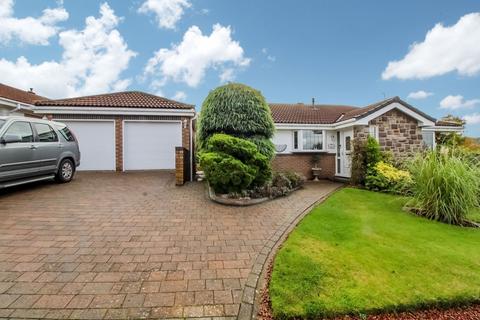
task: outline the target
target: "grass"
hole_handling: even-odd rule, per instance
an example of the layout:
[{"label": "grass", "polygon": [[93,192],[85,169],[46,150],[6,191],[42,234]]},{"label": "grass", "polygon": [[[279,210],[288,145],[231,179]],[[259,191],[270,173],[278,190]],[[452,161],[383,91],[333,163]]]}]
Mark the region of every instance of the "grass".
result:
[{"label": "grass", "polygon": [[313,210],[292,233],[276,257],[270,285],[270,293],[274,316],[278,318],[330,316],[341,314],[360,314],[420,308],[432,305],[453,305],[480,300],[480,230],[463,228],[432,221],[406,213],[401,210],[407,199],[401,197],[355,189],[347,188],[341,190]]}]

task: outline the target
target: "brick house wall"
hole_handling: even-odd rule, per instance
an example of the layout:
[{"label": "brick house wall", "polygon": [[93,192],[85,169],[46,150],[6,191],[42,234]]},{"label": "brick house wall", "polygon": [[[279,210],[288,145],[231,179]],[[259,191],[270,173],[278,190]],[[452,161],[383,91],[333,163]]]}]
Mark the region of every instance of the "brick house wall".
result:
[{"label": "brick house wall", "polygon": [[[296,172],[304,176],[308,179],[312,179],[313,178],[311,169],[313,165],[311,164],[313,153],[296,153],[294,154],[277,154],[272,163],[273,169],[276,171],[291,171]],[[335,154],[321,153],[320,156],[320,160],[318,165],[322,170],[319,178],[325,179],[329,179],[333,180],[335,177]]]},{"label": "brick house wall", "polygon": [[[181,147],[187,151],[181,153],[181,157],[185,156],[189,157],[191,149],[190,128],[190,117],[170,116],[135,116],[127,115],[129,116],[117,115],[101,115],[55,114],[54,116],[50,115],[47,117],[50,119],[54,118],[59,121],[64,120],[87,120],[96,119],[115,120],[115,133],[116,139],[115,143],[116,171],[119,172],[123,171],[123,120],[158,120],[181,121],[182,125],[182,143]],[[175,154],[176,161],[181,161],[182,174],[176,175],[176,182],[179,186],[190,179],[190,170],[185,170],[185,165],[190,163],[189,159],[180,159],[176,151],[171,151],[176,153]],[[183,180],[179,178],[183,176]]]},{"label": "brick house wall", "polygon": [[[402,112],[396,109],[393,109],[378,117],[370,121],[368,125],[374,125],[378,126],[379,133],[378,134],[380,147],[382,151],[392,152],[393,156],[398,159],[404,159],[412,154],[422,150],[423,146],[422,131],[418,124],[417,120]],[[369,126],[356,126],[354,129],[354,139],[366,139],[369,134]]]}]

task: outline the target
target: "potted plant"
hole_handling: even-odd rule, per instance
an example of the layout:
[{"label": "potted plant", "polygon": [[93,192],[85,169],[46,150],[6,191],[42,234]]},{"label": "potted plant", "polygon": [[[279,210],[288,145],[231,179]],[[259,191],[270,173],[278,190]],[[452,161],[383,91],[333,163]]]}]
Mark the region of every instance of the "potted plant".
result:
[{"label": "potted plant", "polygon": [[312,157],[311,162],[313,166],[312,169],[312,174],[314,178],[314,181],[319,181],[319,177],[322,169],[319,166],[318,168],[318,164],[320,160],[320,155],[318,154],[314,154]]}]

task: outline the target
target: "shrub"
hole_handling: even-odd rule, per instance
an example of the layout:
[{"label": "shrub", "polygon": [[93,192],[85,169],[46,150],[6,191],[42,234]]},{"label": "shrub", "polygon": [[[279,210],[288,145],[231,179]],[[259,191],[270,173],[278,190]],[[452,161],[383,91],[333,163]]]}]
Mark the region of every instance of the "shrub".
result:
[{"label": "shrub", "polygon": [[361,186],[365,184],[366,168],[366,141],[359,139],[353,139],[353,148],[351,170],[351,180],[350,180],[353,185]]},{"label": "shrub", "polygon": [[270,183],[261,187],[256,188],[250,192],[249,196],[253,198],[265,197],[274,198],[287,195],[293,190],[302,186],[305,182],[305,178],[298,174],[294,172],[275,172]]},{"label": "shrub", "polygon": [[275,153],[273,144],[270,140],[274,132],[274,124],[271,115],[271,111],[262,94],[258,91],[245,85],[232,83],[217,88],[211,91],[203,103],[199,119],[197,142],[201,150],[208,138],[214,134],[219,133],[223,133],[252,141],[258,148],[260,152],[270,160],[272,159]]},{"label": "shrub", "polygon": [[379,161],[373,168],[369,169],[369,172],[366,177],[365,185],[367,189],[375,191],[379,191],[390,192],[400,194],[407,194],[411,193],[412,179],[410,174],[408,171],[402,170],[396,168],[392,165],[382,161]]},{"label": "shrub", "polygon": [[205,152],[200,155],[200,162],[203,169],[204,169],[205,175],[211,186],[216,192],[221,193],[241,192],[241,191],[246,189],[252,182],[255,178],[256,172],[255,168],[252,167],[243,163],[239,160],[229,155],[215,152]]},{"label": "shrub", "polygon": [[452,224],[463,224],[467,213],[475,207],[479,205],[478,191],[480,187],[480,182],[478,168],[474,166],[452,152],[444,150],[442,151],[431,151],[425,154],[419,155],[411,164],[410,169],[414,183],[414,196],[412,200],[409,204],[416,212],[430,219],[436,220]]},{"label": "shrub", "polygon": [[200,165],[204,170],[206,178],[215,192],[222,193],[236,193],[263,185],[268,182],[271,178],[272,173],[269,159],[260,153],[255,144],[249,141],[224,134],[214,134],[206,141],[205,146],[199,156],[200,160]]},{"label": "shrub", "polygon": [[353,146],[352,166],[351,171],[351,184],[356,185],[363,186],[365,183],[366,176],[373,174],[368,171],[375,166],[378,162],[382,160],[382,155],[378,141],[374,137],[369,136],[366,140],[354,139]]},{"label": "shrub", "polygon": [[379,142],[374,138],[370,136],[368,136],[365,149],[366,154],[365,157],[367,168],[373,168],[376,164],[382,160],[382,154],[380,148]]}]

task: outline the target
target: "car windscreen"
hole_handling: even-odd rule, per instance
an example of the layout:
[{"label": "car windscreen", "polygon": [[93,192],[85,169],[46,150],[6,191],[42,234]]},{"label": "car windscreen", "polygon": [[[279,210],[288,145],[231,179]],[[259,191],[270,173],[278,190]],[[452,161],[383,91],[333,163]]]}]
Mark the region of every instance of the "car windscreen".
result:
[{"label": "car windscreen", "polygon": [[0,130],[4,124],[5,124],[6,120],[0,119]]}]

